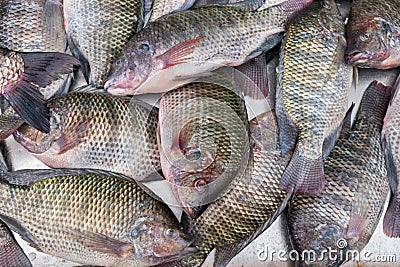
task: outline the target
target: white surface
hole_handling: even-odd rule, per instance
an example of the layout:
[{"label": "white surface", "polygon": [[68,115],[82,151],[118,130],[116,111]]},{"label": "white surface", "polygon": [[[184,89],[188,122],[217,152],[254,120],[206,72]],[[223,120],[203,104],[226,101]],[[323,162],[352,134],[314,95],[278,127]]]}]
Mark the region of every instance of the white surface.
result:
[{"label": "white surface", "polygon": [[[280,250],[288,251],[289,244],[284,221],[281,216],[272,226],[236,257],[232,261],[228,266],[236,267],[247,266],[266,266],[270,267],[279,266],[294,266],[290,263],[281,261],[275,258],[274,262],[269,259],[265,261],[260,261],[257,256],[257,252],[264,246],[271,250],[279,251]],[[368,251],[374,256],[386,256],[395,255],[396,261],[391,263],[365,262],[359,263],[353,262],[349,262],[344,266],[400,266],[400,239],[390,239],[385,236],[382,231],[382,221],[381,221],[368,245],[364,250]],[[393,83],[397,75],[397,70],[386,71],[370,70],[360,70],[360,80],[357,90],[352,89],[350,105],[352,101],[358,104],[364,90],[371,81],[376,79],[389,85]],[[45,166],[33,157],[23,148],[11,138],[6,140],[11,149],[11,155],[14,169],[46,168]],[[43,254],[30,247],[23,241],[17,237],[31,260],[34,266],[77,266],[78,264],[65,261],[65,260]],[[168,197],[169,200],[174,197],[169,193],[165,193],[169,188],[158,183],[152,185],[152,187]],[[204,264],[204,266],[212,266],[213,252]],[[152,103],[151,99],[155,99],[158,97],[154,95],[152,96],[142,96],[141,98]],[[256,106],[255,111],[256,115],[260,112],[260,108]],[[175,213],[179,215],[179,210],[174,208]]]}]

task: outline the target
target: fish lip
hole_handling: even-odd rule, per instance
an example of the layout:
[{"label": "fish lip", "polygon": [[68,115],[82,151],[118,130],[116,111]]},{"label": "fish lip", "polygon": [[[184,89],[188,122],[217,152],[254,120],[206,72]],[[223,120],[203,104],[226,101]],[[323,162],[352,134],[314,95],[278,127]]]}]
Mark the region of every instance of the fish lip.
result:
[{"label": "fish lip", "polygon": [[104,86],[104,90],[113,95],[132,95],[136,92],[137,87],[134,82],[131,81],[127,79],[118,80],[114,79],[110,79],[105,82]]},{"label": "fish lip", "polygon": [[346,53],[345,60],[346,64],[351,65],[355,65],[362,64],[367,62],[369,58],[368,55],[368,53],[362,52],[358,50],[356,50]]}]

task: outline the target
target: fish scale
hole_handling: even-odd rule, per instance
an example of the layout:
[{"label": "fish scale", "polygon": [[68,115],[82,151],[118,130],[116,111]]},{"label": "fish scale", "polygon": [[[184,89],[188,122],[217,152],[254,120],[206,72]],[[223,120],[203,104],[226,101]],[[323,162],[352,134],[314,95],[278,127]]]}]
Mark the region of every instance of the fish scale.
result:
[{"label": "fish scale", "polygon": [[[197,82],[167,93],[160,99],[159,134],[159,150],[161,154],[161,163],[164,175],[171,184],[171,188],[180,204],[188,214],[194,217],[199,215],[193,213],[192,207],[204,206],[213,201],[226,191],[232,180],[243,172],[250,154],[248,133],[249,129],[246,106],[241,96],[232,89],[226,88],[217,84]],[[191,153],[200,155],[194,159],[190,157]],[[205,183],[201,186],[195,184],[200,180]]]},{"label": "fish scale", "polygon": [[105,87],[111,94],[133,94],[163,92],[176,88],[193,80],[194,76],[198,77],[199,73],[207,73],[212,70],[216,69],[222,65],[237,66],[271,48],[280,41],[288,19],[292,15],[292,11],[287,12],[282,6],[277,5],[258,12],[249,12],[242,8],[227,6],[217,6],[201,7],[166,15],[150,23],[130,40],[126,48],[118,58],[109,74]]},{"label": "fish scale", "polygon": [[299,14],[289,26],[280,57],[280,65],[278,71],[277,106],[278,124],[280,128],[280,142],[284,153],[296,146],[291,162],[282,177],[282,188],[288,191],[293,191],[304,194],[314,195],[321,191],[324,184],[322,154],[329,154],[329,149],[323,151],[323,143],[333,134],[344,117],[347,106],[352,74],[352,68],[344,64],[344,52],[346,45],[344,34],[344,24],[334,1],[313,3]]},{"label": "fish scale", "polygon": [[51,129],[49,134],[44,134],[27,125],[21,127],[14,135],[15,139],[33,154],[37,158],[45,164],[54,168],[87,168],[104,169],[124,174],[138,180],[142,180],[151,174],[161,169],[156,134],[158,122],[158,109],[151,110],[143,103],[127,98],[114,97],[106,94],[74,92],[51,100],[47,103],[51,112]]},{"label": "fish scale", "polygon": [[[391,94],[391,89],[375,82],[367,89],[360,105],[360,110],[352,128],[343,130],[333,150],[325,161],[326,186],[323,192],[317,196],[302,196],[298,195],[292,200],[288,214],[288,225],[290,238],[294,249],[301,253],[305,250],[314,250],[318,258],[324,249],[338,249],[338,251],[354,250],[361,252],[370,239],[379,221],[389,189],[383,151],[380,142],[383,119]],[[325,257],[322,261],[318,261],[308,265],[301,261],[299,266],[338,266],[342,263],[340,259],[336,260]],[[344,248],[337,247],[340,240],[345,240],[348,245]]]},{"label": "fish scale", "polygon": [[[165,253],[170,255],[153,255],[153,247],[148,247],[145,255],[138,249],[145,248],[146,243],[137,244],[131,233],[138,223],[145,222],[153,225],[153,232],[159,232],[159,227],[179,231],[180,227],[172,211],[164,204],[147,195],[138,185],[125,177],[111,173],[86,170],[60,170],[24,170],[13,173],[3,173],[8,181],[13,180],[14,184],[0,183],[1,198],[0,217],[4,218],[13,230],[22,234],[23,238],[40,251],[72,261],[90,265],[113,266],[146,266],[163,261],[164,256],[176,256],[188,246],[189,242],[184,241],[186,237],[183,233],[175,238],[170,240],[166,239],[167,244]],[[155,236],[149,235],[147,240],[155,246],[163,245],[162,236]],[[107,242],[113,242],[115,247],[114,253]],[[127,252],[123,252],[123,245],[132,247]],[[18,182],[22,176],[25,180],[22,184]],[[127,253],[118,257],[118,253]],[[30,178],[32,182],[27,182]]]},{"label": "fish scale", "polygon": [[[199,253],[182,260],[158,265],[164,267],[168,266],[193,267],[200,266],[212,250],[217,247],[217,251],[226,246],[228,247],[236,242],[241,242],[248,236],[252,234],[262,225],[271,218],[274,213],[282,204],[287,194],[279,188],[280,178],[290,158],[289,155],[282,157],[276,141],[276,127],[275,116],[272,110],[257,117],[250,122],[252,135],[257,131],[261,132],[260,137],[254,147],[254,165],[249,165],[247,171],[243,175],[236,177],[229,191],[224,195],[209,205],[205,211],[198,218],[193,220],[186,227],[191,230],[192,235],[197,239],[193,243],[200,249]],[[239,252],[229,251],[229,260]],[[274,145],[269,147],[264,146],[264,144],[272,141]]]},{"label": "fish scale", "polygon": [[140,28],[142,24],[142,1],[133,1],[121,0],[115,1],[109,0],[105,1],[93,0],[88,1],[84,0],[66,0],[64,4],[65,27],[70,46],[73,54],[79,58],[84,66],[84,73],[89,81],[98,87],[103,87],[105,77],[110,69],[111,65],[129,40]]}]

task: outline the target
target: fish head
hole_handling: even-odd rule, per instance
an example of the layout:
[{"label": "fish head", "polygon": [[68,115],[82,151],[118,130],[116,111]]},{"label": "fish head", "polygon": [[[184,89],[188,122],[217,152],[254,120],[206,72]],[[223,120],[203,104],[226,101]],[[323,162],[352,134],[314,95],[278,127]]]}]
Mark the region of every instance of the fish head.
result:
[{"label": "fish head", "polygon": [[152,46],[146,41],[135,43],[129,47],[133,48],[123,52],[113,64],[106,80],[104,88],[111,94],[116,95],[133,95],[137,93],[137,89],[147,80],[153,68],[152,57],[154,52]]},{"label": "fish head", "polygon": [[53,113],[50,119],[50,133],[45,133],[27,124],[22,125],[14,134],[14,139],[30,152],[36,154],[40,154],[44,153],[50,149],[54,143],[60,136],[62,129],[61,123],[58,116],[55,117]]},{"label": "fish head", "polygon": [[367,68],[373,68],[386,69],[395,67],[399,64],[395,59],[393,55],[396,54],[396,47],[398,43],[396,35],[397,35],[395,28],[382,19],[376,18],[371,18],[368,22],[368,24],[362,23],[355,25],[357,23],[353,23],[347,27],[347,46],[345,58],[347,64]]},{"label": "fish head", "polygon": [[182,258],[196,253],[199,250],[191,244],[195,241],[182,231],[178,223],[167,223],[161,218],[139,218],[129,230],[129,237],[134,246],[134,258],[144,258],[151,265],[159,264],[159,263]]}]

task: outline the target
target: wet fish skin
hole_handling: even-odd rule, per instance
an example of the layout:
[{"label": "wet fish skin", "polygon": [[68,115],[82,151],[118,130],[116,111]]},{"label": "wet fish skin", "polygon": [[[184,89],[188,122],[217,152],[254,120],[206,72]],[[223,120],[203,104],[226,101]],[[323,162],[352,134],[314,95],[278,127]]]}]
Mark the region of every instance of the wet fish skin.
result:
[{"label": "wet fish skin", "polygon": [[236,176],[241,176],[244,170],[248,160],[251,156],[249,140],[249,127],[245,103],[240,94],[231,89],[214,83],[198,82],[186,85],[182,88],[170,91],[163,95],[160,101],[159,132],[159,147],[162,170],[179,204],[193,218],[198,217],[203,209],[199,208],[212,202],[225,192]]},{"label": "wet fish skin", "polygon": [[21,52],[61,52],[65,51],[66,43],[65,31],[63,25],[62,3],[58,0],[5,0],[0,2],[0,14],[1,18],[0,33],[0,47]]},{"label": "wet fish skin", "polygon": [[[197,219],[191,220],[186,217],[186,225],[182,219],[183,225],[190,229],[195,239],[193,244],[200,250],[199,253],[182,260],[161,264],[157,266],[167,267],[178,266],[197,267],[201,265],[213,248],[228,246],[242,240],[254,232],[261,225],[270,219],[285,199],[286,193],[279,188],[280,178],[284,170],[290,159],[290,155],[281,156],[280,150],[277,141],[277,127],[274,111],[270,111],[260,115],[250,122],[251,125],[252,139],[255,143],[254,148],[254,165],[250,165],[245,174],[235,179],[229,192],[208,206],[206,210]],[[231,258],[236,255],[230,255]]]},{"label": "wet fish skin", "polygon": [[53,81],[58,79],[61,74],[67,74],[72,72],[74,67],[78,64],[77,60],[73,57],[64,53],[48,52],[21,53],[6,49],[0,47],[0,95],[4,96],[19,116],[26,122],[41,131],[45,132],[49,132],[49,126],[48,109],[45,103],[43,95],[39,91],[39,87],[43,87],[47,86]]},{"label": "wet fish skin", "polygon": [[349,92],[351,84],[352,68],[344,63],[344,54],[346,43],[344,36],[344,24],[334,1],[313,3],[297,16],[289,26],[280,55],[280,62],[278,67],[277,108],[278,123],[280,130],[280,142],[283,154],[295,147],[292,159],[282,177],[281,185],[284,190],[300,194],[315,195],[321,192],[325,184],[323,162],[323,155],[329,154],[329,149],[323,152],[323,142],[334,144],[334,134],[345,115]]},{"label": "wet fish skin", "polygon": [[79,92],[70,93],[48,101],[51,117],[50,132],[47,134],[41,133],[32,127],[25,125],[19,128],[14,134],[14,138],[37,158],[45,164],[53,168],[84,168],[103,169],[124,174],[136,180],[142,180],[151,174],[161,169],[156,133],[158,122],[158,112],[156,108],[152,109],[140,101],[134,99],[111,96],[107,94]]},{"label": "wet fish skin", "polygon": [[12,233],[7,226],[7,225],[0,221],[0,261],[3,266],[16,267],[24,266],[31,267],[32,265],[30,261],[24,252],[15,239]]},{"label": "wet fish skin", "polygon": [[[62,1],[58,0],[6,0],[0,2],[0,47],[6,48],[10,50],[21,52],[65,52],[66,48],[66,37],[64,27],[63,18]],[[55,95],[68,91],[71,80],[71,75],[66,74],[59,76],[57,80],[45,87],[39,87],[39,92],[43,95],[46,100]]]},{"label": "wet fish skin", "polygon": [[400,20],[398,12],[400,9],[400,2],[396,0],[384,1],[361,0],[355,1],[351,9],[348,23],[346,27],[346,32],[348,44],[346,52],[346,63],[364,68],[388,69],[400,66]]},{"label": "wet fish skin", "polygon": [[249,12],[242,8],[229,6],[221,6],[201,7],[163,16],[157,20],[148,24],[144,29],[133,37],[114,64],[108,76],[105,87],[110,94],[125,95],[166,92],[192,81],[200,75],[206,75],[211,71],[222,66],[237,66],[271,48],[281,41],[282,34],[285,29],[288,18],[292,13],[285,10],[284,6],[277,5],[258,12]]},{"label": "wet fish skin", "polygon": [[143,19],[142,1],[120,0],[116,1],[112,0],[103,1],[97,0],[67,0],[63,2],[64,10],[65,28],[67,35],[68,43],[73,54],[80,60],[84,76],[88,82],[98,87],[104,87],[105,78],[117,56],[126,45],[129,39],[142,27]]},{"label": "wet fish skin", "polygon": [[180,225],[172,212],[165,204],[154,199],[147,194],[134,182],[125,176],[115,174],[103,171],[67,169],[50,170],[24,170],[8,173],[2,173],[3,181],[0,185],[1,197],[0,217],[6,222],[11,229],[21,234],[23,238],[38,250],[48,254],[83,264],[105,266],[148,266],[194,253],[197,249],[190,247],[191,239],[181,231]]},{"label": "wet fish skin", "polygon": [[[361,252],[370,239],[379,221],[389,189],[383,151],[380,140],[383,121],[391,93],[391,88],[375,81],[367,88],[361,101],[360,108],[352,128],[343,130],[332,151],[325,161],[326,186],[323,192],[317,196],[308,196],[296,195],[292,201],[288,213],[288,226],[290,239],[294,249],[300,254],[306,250],[315,252],[314,261],[309,263],[302,261],[298,262],[296,266],[339,266],[351,258],[346,258],[347,251],[355,250]],[[322,257],[323,250],[332,249],[337,257]]]},{"label": "wet fish skin", "polygon": [[386,114],[382,131],[382,145],[385,152],[385,156],[391,193],[388,209],[385,213],[383,221],[383,232],[390,237],[400,237],[400,193],[399,176],[398,172],[400,163],[398,155],[400,150],[398,132],[399,134],[399,124],[398,120],[399,108],[399,98],[400,78],[398,78],[396,83],[394,86],[395,93],[393,95]]}]

